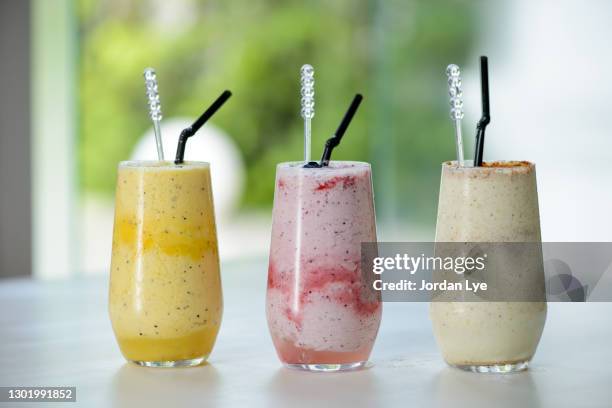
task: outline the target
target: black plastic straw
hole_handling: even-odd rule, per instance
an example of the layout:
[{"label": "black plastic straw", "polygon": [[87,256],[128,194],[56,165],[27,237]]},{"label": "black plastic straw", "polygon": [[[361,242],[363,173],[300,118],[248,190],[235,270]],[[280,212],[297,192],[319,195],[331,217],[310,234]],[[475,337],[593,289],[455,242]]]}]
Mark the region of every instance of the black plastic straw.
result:
[{"label": "black plastic straw", "polygon": [[175,161],[175,164],[179,164],[183,163],[187,139],[195,134],[216,112],[232,95],[229,90],[225,90],[201,116],[190,126],[186,128],[181,132],[178,143]]},{"label": "black plastic straw", "polygon": [[342,138],[354,116],[363,98],[362,94],[356,94],[342,120],[333,137],[332,137],[326,141],[324,151],[319,165],[322,167],[328,166],[333,149],[338,146]]},{"label": "black plastic straw", "polygon": [[489,88],[488,73],[488,60],[486,56],[481,56],[480,59],[481,83],[482,116],[478,122],[476,128],[477,129],[476,136],[476,140],[474,160],[474,166],[478,167],[482,166],[485,137],[485,131],[486,127],[490,122]]}]

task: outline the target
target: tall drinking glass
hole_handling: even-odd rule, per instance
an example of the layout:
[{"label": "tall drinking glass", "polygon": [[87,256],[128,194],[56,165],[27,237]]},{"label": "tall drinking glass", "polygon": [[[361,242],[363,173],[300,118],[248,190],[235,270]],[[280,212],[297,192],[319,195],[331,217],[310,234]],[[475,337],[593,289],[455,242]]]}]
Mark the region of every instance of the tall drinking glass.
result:
[{"label": "tall drinking glass", "polygon": [[[529,292],[537,291],[535,298],[543,301],[492,301],[432,302],[430,311],[435,337],[445,359],[450,365],[476,372],[511,372],[526,369],[535,352],[545,324],[546,312],[544,277],[543,269],[536,264],[542,259],[534,255],[533,262],[529,259],[499,268],[485,273],[502,273],[506,292],[512,294],[512,299],[526,299]],[[459,167],[454,161],[442,164],[442,171],[435,242],[540,243],[541,239],[535,165],[528,162],[509,161],[484,163],[482,167]],[[519,290],[526,293],[512,293]]]},{"label": "tall drinking glass", "polygon": [[278,164],[277,170],[267,290],[267,319],[272,338],[280,360],[291,367],[317,371],[339,371],[362,368],[367,361],[374,343],[381,319],[382,307],[379,293],[373,291],[366,271],[361,271],[361,242],[376,242],[376,230],[370,167],[369,163],[336,161],[324,168],[304,168],[302,162]]},{"label": "tall drinking glass", "polygon": [[199,364],[206,360],[212,349],[220,326],[222,311],[222,296],[217,242],[209,163],[188,162],[178,165],[168,162],[131,161],[120,163],[118,170],[110,284],[109,308],[112,325],[121,351],[127,360],[146,366],[189,366]]}]

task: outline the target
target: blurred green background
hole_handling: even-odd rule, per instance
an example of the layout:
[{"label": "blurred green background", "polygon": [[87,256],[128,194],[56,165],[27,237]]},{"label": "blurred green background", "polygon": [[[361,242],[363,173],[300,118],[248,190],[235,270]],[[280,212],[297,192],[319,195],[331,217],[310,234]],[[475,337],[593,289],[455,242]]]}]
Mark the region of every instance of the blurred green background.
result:
[{"label": "blurred green background", "polygon": [[78,145],[80,191],[113,197],[116,162],[127,159],[137,141],[149,127],[142,77],[143,67],[152,66],[157,70],[165,119],[176,116],[196,117],[223,89],[230,88],[235,96],[215,117],[213,122],[235,139],[247,168],[247,178],[240,209],[270,209],[273,195],[276,162],[302,159],[302,121],[299,115],[299,68],[306,62],[316,67],[316,115],[313,122],[313,157],[320,157],[324,142],[335,129],[355,92],[361,92],[366,97],[341,146],[334,152],[335,159],[372,161],[379,221],[393,223],[398,219],[410,223],[419,222],[433,225],[440,162],[454,157],[453,132],[448,112],[445,67],[449,62],[464,64],[475,38],[474,3],[455,1],[443,5],[426,0],[396,1],[223,1],[183,0],[179,2],[147,0],[77,1],[79,30]]},{"label": "blurred green background", "polygon": [[[46,278],[107,273],[110,260],[114,213],[114,188],[118,161],[155,158],[155,145],[148,116],[142,72],[146,66],[157,69],[164,116],[162,123],[166,159],[173,155],[179,133],[226,88],[235,95],[188,144],[187,159],[211,161],[220,256],[224,263],[262,261],[269,252],[275,168],[278,162],[300,160],[303,156],[298,72],[305,62],[315,66],[316,114],[313,123],[313,158],[319,158],[325,140],[332,135],[355,92],[366,97],[334,158],[372,162],[379,241],[433,241],[441,162],[455,157],[453,124],[450,119],[445,68],[451,62],[463,67],[466,117],[463,126],[466,159],[471,157],[480,104],[477,55],[489,55],[492,121],[487,131],[485,159],[518,159],[536,162],[543,238],[548,241],[608,241],[612,227],[600,216],[608,211],[610,134],[606,108],[612,88],[599,86],[608,78],[611,2],[560,1],[555,7],[539,2],[522,1],[414,0],[310,1],[282,0],[1,0],[0,11],[5,34],[0,49],[5,82],[0,120],[1,186],[0,225],[0,263],[12,274]],[[561,83],[564,97],[558,98]]]}]

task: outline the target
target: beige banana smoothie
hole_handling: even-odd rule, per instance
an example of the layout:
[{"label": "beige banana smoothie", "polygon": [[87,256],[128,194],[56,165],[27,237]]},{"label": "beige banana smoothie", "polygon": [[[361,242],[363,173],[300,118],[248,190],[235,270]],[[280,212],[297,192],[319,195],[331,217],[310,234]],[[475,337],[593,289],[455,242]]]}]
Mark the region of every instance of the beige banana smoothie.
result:
[{"label": "beige banana smoothie", "polygon": [[[482,167],[460,167],[454,162],[443,162],[436,232],[436,242],[541,242],[535,165],[524,161],[484,162]],[[504,279],[512,285],[514,280],[518,287],[531,287],[541,291],[541,301],[493,301],[431,302],[430,314],[436,339],[445,360],[451,365],[477,372],[511,372],[525,369],[534,354],[544,327],[547,309],[545,299],[543,270],[536,268],[527,271],[514,268]]]}]

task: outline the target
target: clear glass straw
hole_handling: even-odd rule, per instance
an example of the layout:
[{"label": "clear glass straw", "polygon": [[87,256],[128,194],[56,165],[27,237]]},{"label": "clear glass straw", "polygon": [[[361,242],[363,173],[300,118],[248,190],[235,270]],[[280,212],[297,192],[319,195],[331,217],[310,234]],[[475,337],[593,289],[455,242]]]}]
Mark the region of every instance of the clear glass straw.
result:
[{"label": "clear glass straw", "polygon": [[315,105],[314,98],[314,68],[308,64],[302,66],[300,71],[301,75],[300,81],[301,85],[301,115],[304,120],[304,162],[308,164],[311,160],[311,121],[315,114],[314,105]]}]

